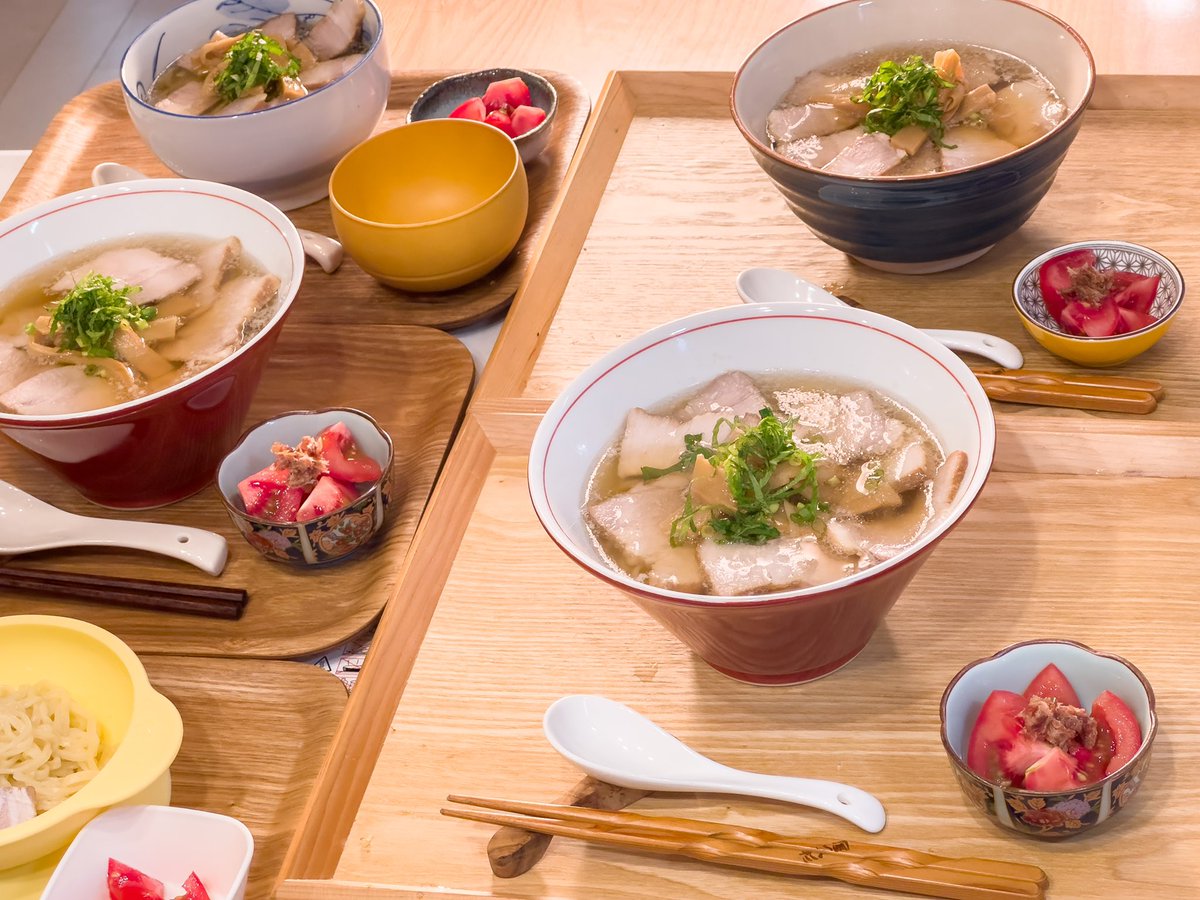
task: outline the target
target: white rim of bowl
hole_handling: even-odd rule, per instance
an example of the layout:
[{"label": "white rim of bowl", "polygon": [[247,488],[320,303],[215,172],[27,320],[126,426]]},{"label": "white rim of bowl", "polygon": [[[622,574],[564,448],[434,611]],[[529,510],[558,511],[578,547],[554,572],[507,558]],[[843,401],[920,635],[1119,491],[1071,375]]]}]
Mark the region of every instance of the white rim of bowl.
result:
[{"label": "white rim of bowl", "polygon": [[[945,347],[906,323],[863,309],[812,307],[797,311],[794,304],[753,304],[718,308],[690,315],[652,329],[611,351],[575,378],[547,410],[533,438],[528,469],[529,493],[539,520],[549,536],[571,559],[605,581],[640,596],[692,606],[762,606],[813,598],[878,578],[935,544],[973,507],[990,474],[995,448],[995,426],[989,399],[967,365]],[[979,437],[979,453],[969,476],[964,478],[959,491],[973,491],[958,513],[933,527],[896,557],[844,578],[816,586],[748,596],[695,594],[661,588],[638,582],[621,571],[590,559],[576,551],[576,545],[550,508],[545,466],[556,434],[573,406],[613,369],[656,346],[696,330],[761,318],[820,319],[866,328],[906,344],[940,365],[962,390],[975,416]],[[580,508],[585,499],[578,497]]]},{"label": "white rim of bowl", "polygon": [[[87,203],[103,201],[111,197],[160,193],[204,196],[244,207],[259,215],[275,228],[287,245],[291,259],[291,286],[286,296],[282,296],[274,314],[251,339],[221,361],[169,387],[123,403],[77,413],[46,415],[24,415],[0,412],[0,425],[27,426],[37,423],[88,424],[138,409],[211,377],[228,366],[262,340],[289,311],[301,285],[305,257],[296,228],[278,208],[255,195],[234,187],[213,182],[176,178],[155,178],[122,182],[74,192],[39,205],[0,224],[10,226],[0,234],[0,241],[15,231],[25,228],[47,217]],[[24,276],[36,265],[8,280],[5,285]]]},{"label": "white rim of bowl", "polygon": [[[129,44],[123,54],[118,69],[119,81],[125,94],[140,106],[159,114],[182,119],[201,120],[235,119],[250,116],[258,116],[288,107],[337,84],[357,71],[371,59],[382,42],[385,26],[384,18],[378,6],[371,0],[363,0],[374,12],[379,23],[379,30],[371,44],[363,54],[363,58],[350,70],[332,81],[302,96],[267,108],[240,113],[209,115],[193,115],[173,112],[156,107],[140,98],[135,91],[130,88],[125,77],[125,61],[133,46],[148,32],[163,20],[188,6],[211,2],[211,0],[192,0],[193,2],[177,7],[144,28]],[[318,13],[302,13],[298,15],[321,15]]]},{"label": "white rim of bowl", "polygon": [[[1166,256],[1148,247],[1130,242],[1111,240],[1083,240],[1062,245],[1045,252],[1027,263],[1013,281],[1012,295],[1015,308],[1022,318],[1041,332],[1081,343],[1102,343],[1106,341],[1118,341],[1153,330],[1172,318],[1181,307],[1186,287],[1185,281],[1178,267]],[[1149,256],[1161,265],[1177,285],[1177,297],[1168,311],[1153,323],[1135,331],[1106,336],[1077,335],[1047,328],[1031,316],[1022,303],[1019,292],[1020,286],[1030,275],[1055,256],[1085,248],[1109,248],[1126,250]],[[1039,285],[1038,296],[1044,307],[1044,299]]]}]

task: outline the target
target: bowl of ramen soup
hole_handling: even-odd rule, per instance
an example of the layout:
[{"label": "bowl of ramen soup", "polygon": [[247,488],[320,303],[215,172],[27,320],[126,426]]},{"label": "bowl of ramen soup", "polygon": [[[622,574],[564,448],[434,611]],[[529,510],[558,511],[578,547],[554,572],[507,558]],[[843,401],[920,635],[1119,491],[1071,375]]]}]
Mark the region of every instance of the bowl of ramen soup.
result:
[{"label": "bowl of ramen soup", "polygon": [[239,437],[246,412],[301,281],[305,259],[295,227],[276,207],[249,193],[220,184],[177,179],[130,181],[68,194],[0,223],[0,431],[94,502],[114,508],[142,508],[169,503],[197,492],[211,480],[221,459]]},{"label": "bowl of ramen soup", "polygon": [[381,13],[373,0],[279,0],[265,5],[194,0],[158,19],[131,43],[121,63],[120,78],[128,111],[142,138],[168,167],[182,176],[221,182],[249,190],[288,210],[326,197],[329,174],[343,154],[370,135],[384,113],[391,84]]},{"label": "bowl of ramen soup", "polygon": [[936,546],[971,507],[990,470],[996,433],[989,401],[965,364],[939,343],[904,323],[860,309],[804,308],[786,304],[742,306],[705,311],[653,329],[605,356],[571,382],[547,412],[532,443],[528,476],[534,509],[552,540],[583,568],[622,591],[710,665],[733,678],[757,684],[796,684],[833,672],[859,655],[891,606]]},{"label": "bowl of ramen soup", "polygon": [[731,97],[732,115],[753,155],[795,213],[822,241],[877,269],[914,274],[952,269],[974,260],[1024,223],[1050,188],[1056,172],[1077,132],[1094,87],[1095,67],[1088,47],[1074,30],[1054,16],[1015,0],[851,0],[817,11],[784,27],[757,47],[737,71]]},{"label": "bowl of ramen soup", "polygon": [[[0,770],[0,883],[19,888],[25,880],[48,875],[54,861],[43,858],[67,845],[86,823],[108,807],[139,803],[168,803],[171,795],[170,767],[182,743],[182,721],[174,705],[151,686],[140,660],[120,639],[96,626],[70,618],[30,615],[0,618]],[[27,894],[18,890],[15,896],[36,896],[41,886]]]}]

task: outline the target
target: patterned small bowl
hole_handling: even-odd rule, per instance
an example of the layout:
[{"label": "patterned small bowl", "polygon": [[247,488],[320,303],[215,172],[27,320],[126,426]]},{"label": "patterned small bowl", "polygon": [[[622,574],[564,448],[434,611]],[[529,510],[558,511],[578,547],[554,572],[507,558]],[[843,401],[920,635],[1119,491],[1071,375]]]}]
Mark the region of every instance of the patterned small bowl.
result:
[{"label": "patterned small bowl", "polygon": [[530,89],[532,104],[546,110],[546,119],[536,127],[514,139],[523,162],[527,167],[544,151],[549,142],[557,107],[557,91],[548,79],[527,70],[512,68],[494,68],[479,71],[452,75],[435,82],[423,91],[414,102],[406,118],[409,123],[431,119],[448,117],[453,110],[472,97],[481,96],[491,82],[520,76]]},{"label": "patterned small bowl", "polygon": [[[955,776],[968,802],[1002,827],[1040,838],[1060,838],[1080,834],[1110,819],[1130,803],[1146,775],[1157,724],[1154,693],[1148,681],[1136,667],[1119,656],[1099,653],[1084,645],[1068,640],[1041,640],[1016,643],[993,656],[970,663],[959,672],[946,688],[941,701],[941,737]],[[981,707],[992,690],[1023,691],[1035,675],[1051,662],[1058,666],[1077,691],[1086,709],[1103,690],[1110,690],[1127,703],[1139,721],[1143,737],[1140,749],[1129,762],[1098,782],[1076,791],[1040,792],[1007,787],[990,782],[972,771],[965,762],[968,740]]]},{"label": "patterned small bowl", "polygon": [[[329,408],[316,411],[299,411],[284,413],[250,428],[222,462],[217,472],[217,488],[229,515],[249,544],[270,560],[315,565],[337,561],[367,545],[384,524],[392,489],[393,445],[389,436],[367,413],[349,408]],[[245,511],[237,486],[241,480],[269,465],[274,460],[270,448],[277,441],[294,446],[303,436],[315,436],[323,429],[340,421],[344,422],[363,451],[380,463],[383,476],[350,505],[307,522],[276,523],[250,515]]]},{"label": "patterned small bowl", "polygon": [[[1148,350],[1164,336],[1171,326],[1184,298],[1184,281],[1177,267],[1168,258],[1153,250],[1136,244],[1120,241],[1081,241],[1060,246],[1046,252],[1029,262],[1013,282],[1014,305],[1026,330],[1041,346],[1058,356],[1084,366],[1105,367],[1120,365]],[[1061,254],[1084,248],[1096,251],[1098,268],[1108,268],[1161,278],[1151,312],[1159,321],[1138,331],[1111,337],[1091,337],[1066,334],[1045,308],[1039,281],[1039,272],[1043,264]]]}]

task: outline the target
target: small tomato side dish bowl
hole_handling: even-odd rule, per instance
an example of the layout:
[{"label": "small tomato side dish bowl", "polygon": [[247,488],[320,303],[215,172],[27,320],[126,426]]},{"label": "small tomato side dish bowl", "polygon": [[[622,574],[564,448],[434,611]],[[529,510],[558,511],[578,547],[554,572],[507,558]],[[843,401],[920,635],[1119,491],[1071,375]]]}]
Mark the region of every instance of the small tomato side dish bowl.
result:
[{"label": "small tomato side dish bowl", "polygon": [[[1015,644],[990,657],[967,664],[950,682],[940,702],[941,739],[965,799],[998,825],[1034,837],[1057,838],[1080,834],[1106,821],[1129,805],[1146,775],[1157,726],[1154,692],[1144,675],[1129,661],[1068,640],[1038,640]],[[1084,719],[1095,722],[1092,745],[1068,737]],[[1051,718],[1045,714],[1056,706],[1050,698],[1067,707]],[[1004,784],[981,775],[979,768],[994,772]]]},{"label": "small tomato side dish bowl", "polygon": [[252,194],[225,185],[181,179],[147,179],[87,189],[59,197],[0,222],[0,270],[10,286],[63,255],[142,237],[180,237],[218,241],[234,236],[264,272],[279,279],[275,309],[256,334],[218,362],[170,386],[118,404],[80,412],[24,415],[0,411],[0,431],[69,483],[88,500],[110,508],[133,509],[165,505],[198,492],[213,478],[218,462],[233,444],[303,278],[304,254],[296,228],[278,208]]},{"label": "small tomato side dish bowl", "polygon": [[[229,515],[249,544],[270,560],[314,565],[337,561],[366,546],[383,527],[392,492],[393,445],[390,436],[366,413],[348,408],[286,412],[251,428],[222,462],[217,475],[217,488]],[[314,470],[315,486],[290,488],[286,469],[316,464],[322,471],[319,477]],[[286,445],[293,462],[280,469],[280,458],[272,449],[278,444]]]},{"label": "small tomato side dish bowl", "polygon": [[[528,478],[534,510],[551,539],[573,560],[602,581],[620,589],[709,665],[735,679],[758,684],[795,684],[821,677],[848,663],[863,650],[880,622],[938,543],[966,514],[986,481],[994,454],[995,424],[989,401],[965,364],[944,346],[904,323],[862,309],[805,307],[789,303],[748,305],[709,310],[655,328],[606,355],[576,378],[550,407],[536,433],[530,452]],[[793,376],[874,389],[921,419],[944,448],[964,451],[967,459],[961,483],[944,513],[913,542],[892,558],[828,583],[761,594],[727,596],[690,593],[651,585],[613,567],[594,541],[584,517],[590,479],[602,455],[621,435],[630,409],[666,403],[734,369],[753,376]]]}]

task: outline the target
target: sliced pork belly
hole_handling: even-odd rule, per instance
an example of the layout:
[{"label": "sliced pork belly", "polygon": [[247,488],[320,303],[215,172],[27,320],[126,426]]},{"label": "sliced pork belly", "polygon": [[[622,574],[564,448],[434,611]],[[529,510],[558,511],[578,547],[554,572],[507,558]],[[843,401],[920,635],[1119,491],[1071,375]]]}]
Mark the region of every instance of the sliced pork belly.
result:
[{"label": "sliced pork belly", "polygon": [[1052,130],[1065,117],[1066,109],[1062,102],[1055,99],[1049,91],[1041,85],[1026,81],[1017,81],[996,92],[995,99],[988,116],[988,127],[1003,139],[1018,147],[1027,144]]},{"label": "sliced pork belly", "polygon": [[113,405],[120,402],[114,385],[107,377],[87,375],[83,366],[70,365],[43,369],[39,373],[0,395],[0,406],[20,415],[49,415],[73,413]]},{"label": "sliced pork belly", "polygon": [[211,309],[197,316],[183,327],[177,339],[156,346],[157,352],[170,361],[184,363],[213,363],[229,355],[241,342],[245,325],[253,316],[277,295],[280,279],[274,275],[246,276],[235,278],[222,287],[218,304]]},{"label": "sliced pork belly", "polygon": [[935,512],[945,512],[951,505],[956,497],[966,471],[968,459],[964,451],[955,451],[949,454],[936,473],[933,482],[932,501]]},{"label": "sliced pork belly", "polygon": [[85,264],[76,267],[64,274],[49,290],[53,293],[66,293],[90,273],[97,273],[113,278],[117,286],[133,285],[141,289],[130,298],[135,302],[142,305],[156,302],[190,287],[202,276],[200,266],[157,253],[147,248],[129,248],[106,251]]},{"label": "sliced pork belly", "polygon": [[45,369],[21,347],[5,341],[0,343],[0,393],[5,393]]},{"label": "sliced pork belly", "polygon": [[338,58],[318,63],[311,68],[302,70],[299,77],[304,87],[310,90],[314,90],[340,78],[347,73],[363,59],[363,54],[352,54]]},{"label": "sliced pork belly", "polygon": [[905,153],[892,145],[888,136],[881,133],[863,134],[851,145],[842,151],[823,167],[824,171],[836,174],[861,177],[870,177],[888,174],[908,157]]},{"label": "sliced pork belly", "polygon": [[319,60],[329,60],[347,51],[357,38],[365,15],[365,4],[360,0],[335,0],[326,15],[317,21],[303,41]]},{"label": "sliced pork belly", "polygon": [[[813,71],[797,78],[793,86],[783,98],[782,105],[789,106],[801,106],[812,103],[823,103],[839,105],[851,104],[853,96],[860,94],[867,81],[866,75],[847,80],[844,76],[829,75],[818,71]],[[862,111],[864,116],[867,110],[864,105]]]},{"label": "sliced pork belly", "polygon": [[931,174],[941,171],[943,167],[943,159],[942,150],[930,141],[926,141],[913,155],[903,161],[893,170],[887,174],[897,176],[907,176]]},{"label": "sliced pork belly", "polygon": [[776,393],[781,414],[796,420],[794,431],[797,441],[803,446],[808,444],[830,461],[844,465],[871,457],[878,457],[899,444],[909,429],[904,423],[885,414],[866,391],[856,390],[840,396],[826,391],[795,389]]},{"label": "sliced pork belly", "polygon": [[284,45],[289,45],[298,40],[298,20],[296,15],[292,13],[286,13],[274,17],[262,23],[259,29],[263,34],[274,39]]},{"label": "sliced pork belly", "polygon": [[222,107],[218,112],[222,115],[238,115],[256,111],[268,107],[271,103],[267,96],[264,88],[260,87],[251,90]]},{"label": "sliced pork belly", "polygon": [[688,484],[688,477],[681,473],[675,473],[643,484],[589,507],[588,514],[597,531],[615,544],[628,562],[647,569],[646,582],[657,586],[682,591],[698,591],[702,585],[702,574],[692,546],[672,547],[670,543],[671,522],[682,512],[684,491]]},{"label": "sliced pork belly", "polygon": [[778,144],[775,149],[783,156],[814,168],[822,168],[841,152],[854,143],[858,138],[866,133],[860,126],[828,135],[807,137],[784,143]]},{"label": "sliced pork belly", "polygon": [[919,486],[931,477],[932,471],[928,450],[924,441],[918,440],[903,445],[894,450],[884,462],[884,477],[895,489],[901,493]]},{"label": "sliced pork belly", "polygon": [[948,146],[941,148],[943,163],[947,170],[956,169],[985,162],[1013,151],[1016,147],[997,136],[988,130],[971,126],[960,125],[947,129],[943,140]]},{"label": "sliced pork belly", "polygon": [[857,126],[864,119],[864,111],[852,105],[837,105],[826,103],[810,103],[802,106],[785,107],[771,110],[767,117],[767,132],[776,141],[787,142],[811,136],[827,135]]},{"label": "sliced pork belly", "polygon": [[242,246],[238,237],[231,237],[208,246],[196,256],[196,263],[201,271],[201,277],[188,293],[170,298],[159,304],[157,321],[169,316],[192,316],[208,308],[216,300],[218,289],[228,272],[241,258]]},{"label": "sliced pork belly", "polygon": [[835,580],[853,572],[854,562],[835,557],[822,548],[812,536],[802,537],[781,537],[761,545],[737,544],[719,544],[707,540],[700,543],[697,554],[712,593],[718,595],[741,595],[773,592],[797,585],[810,586]]},{"label": "sliced pork belly", "polygon": [[182,115],[200,116],[217,103],[218,98],[206,81],[189,80],[167,96],[161,99],[155,104],[157,108],[166,112]]},{"label": "sliced pork belly", "polygon": [[707,413],[721,413],[730,418],[757,413],[767,405],[766,399],[751,378],[743,372],[734,371],[722,374],[704,386],[682,409],[681,415],[685,420]]}]

